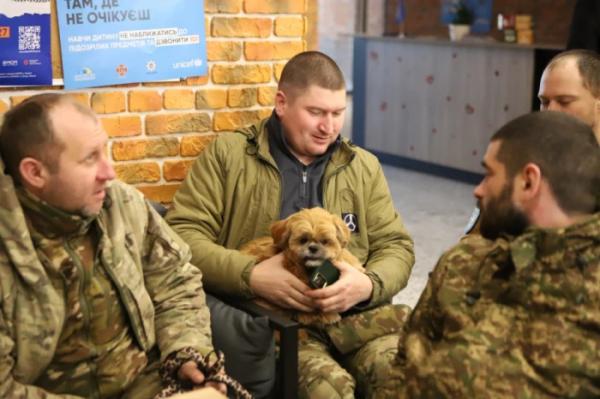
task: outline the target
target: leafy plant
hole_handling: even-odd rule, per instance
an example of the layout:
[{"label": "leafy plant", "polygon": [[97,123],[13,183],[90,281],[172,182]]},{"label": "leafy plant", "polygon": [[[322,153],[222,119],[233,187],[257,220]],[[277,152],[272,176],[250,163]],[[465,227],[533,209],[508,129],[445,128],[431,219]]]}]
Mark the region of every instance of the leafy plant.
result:
[{"label": "leafy plant", "polygon": [[454,16],[452,20],[452,24],[459,24],[470,25],[473,21],[473,13],[472,11],[463,0],[461,0],[455,3],[454,12]]}]

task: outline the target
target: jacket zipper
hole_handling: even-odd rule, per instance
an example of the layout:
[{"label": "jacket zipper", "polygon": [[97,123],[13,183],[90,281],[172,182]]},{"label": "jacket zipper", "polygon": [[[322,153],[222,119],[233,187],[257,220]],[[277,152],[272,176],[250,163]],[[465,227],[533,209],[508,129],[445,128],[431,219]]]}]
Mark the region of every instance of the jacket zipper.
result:
[{"label": "jacket zipper", "polygon": [[303,166],[302,174],[303,192],[303,196],[305,200],[308,196],[307,189],[307,167],[305,166]]},{"label": "jacket zipper", "polygon": [[[92,350],[92,358],[96,358],[98,354],[95,345],[93,345],[90,335],[90,305],[84,294],[85,286],[91,281],[91,275],[85,271],[85,267],[82,263],[80,258],[71,245],[70,241],[65,241],[65,249],[79,270],[81,277],[81,281],[79,291],[79,299],[84,321],[84,328],[87,340]],[[86,362],[90,368],[91,374],[91,385],[96,389],[90,393],[90,398],[99,398],[99,390],[98,381],[96,377],[97,372],[96,363],[91,359]]]}]

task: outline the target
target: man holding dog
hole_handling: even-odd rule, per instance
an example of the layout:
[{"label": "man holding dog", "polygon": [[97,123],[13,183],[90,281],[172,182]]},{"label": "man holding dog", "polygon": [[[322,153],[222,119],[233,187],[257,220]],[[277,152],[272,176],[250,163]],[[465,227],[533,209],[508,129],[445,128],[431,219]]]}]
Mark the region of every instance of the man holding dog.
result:
[{"label": "man holding dog", "polygon": [[584,123],[564,113],[556,112],[539,112],[520,117],[503,126],[492,138],[483,161],[486,175],[474,192],[481,209],[481,235],[468,236],[441,257],[399,340],[399,358],[390,369],[390,386],[376,395],[380,398],[474,398],[487,397],[535,398],[600,397],[600,355],[600,214],[595,212],[597,195],[600,188],[600,153],[592,130]]},{"label": "man holding dog", "polygon": [[[405,230],[393,204],[380,164],[374,156],[340,137],[346,106],[345,83],[341,72],[333,60],[320,52],[304,52],[292,58],[282,70],[273,115],[255,125],[232,134],[218,136],[197,159],[174,199],[173,206],[166,219],[192,249],[193,263],[202,269],[206,289],[214,292],[247,297],[259,296],[281,307],[307,312],[319,311],[382,317],[393,296],[406,285],[414,260],[412,241]],[[348,248],[366,268],[365,274],[343,262],[335,263],[342,274],[337,282],[323,289],[313,290],[282,267],[282,255],[278,254],[259,263],[238,251],[243,244],[255,238],[270,235],[269,225],[301,209],[322,206],[344,220],[352,233]],[[397,340],[393,325],[388,332],[374,333],[369,339],[344,346],[353,349],[341,351],[324,331],[309,331],[309,339],[301,340],[299,351],[300,396],[308,398],[353,398],[356,392],[367,397],[384,377]]]},{"label": "man holding dog", "polygon": [[[138,191],[122,183],[110,181],[116,176],[106,156],[107,137],[93,111],[66,95],[51,93],[30,97],[6,113],[0,136],[0,398],[152,398],[163,389],[159,368],[161,364],[167,376],[192,386],[203,383],[209,375],[204,375],[192,355],[205,356],[212,351],[209,316],[203,293],[200,271],[188,262],[190,257],[187,246],[146,203]],[[207,382],[223,392],[225,388],[221,383]]]}]

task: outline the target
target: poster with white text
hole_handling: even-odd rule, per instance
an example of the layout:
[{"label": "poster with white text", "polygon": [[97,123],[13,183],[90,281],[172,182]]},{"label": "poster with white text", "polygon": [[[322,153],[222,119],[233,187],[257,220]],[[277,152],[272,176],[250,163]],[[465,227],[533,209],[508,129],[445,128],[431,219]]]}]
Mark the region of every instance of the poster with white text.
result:
[{"label": "poster with white text", "polygon": [[203,0],[171,0],[167,1],[129,0],[57,0],[64,83],[66,89],[70,89],[162,80],[205,75],[207,71]]},{"label": "poster with white text", "polygon": [[50,40],[50,0],[0,0],[0,86],[41,85],[52,85],[51,47]]}]

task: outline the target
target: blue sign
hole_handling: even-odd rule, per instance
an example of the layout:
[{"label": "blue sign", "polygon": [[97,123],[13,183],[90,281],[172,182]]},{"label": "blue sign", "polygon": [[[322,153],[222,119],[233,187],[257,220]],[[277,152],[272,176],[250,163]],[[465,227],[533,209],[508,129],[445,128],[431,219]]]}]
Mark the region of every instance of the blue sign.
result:
[{"label": "blue sign", "polygon": [[50,0],[0,0],[0,85],[5,86],[32,85],[52,85],[51,47],[50,40]]},{"label": "blue sign", "polygon": [[207,74],[203,0],[178,0],[160,1],[136,0],[57,0],[58,16],[65,88],[70,89],[182,78]]}]

